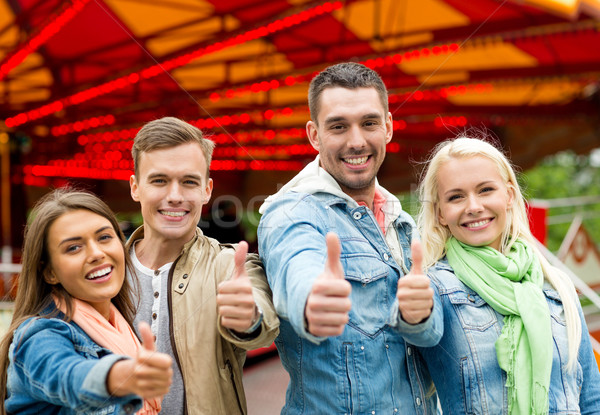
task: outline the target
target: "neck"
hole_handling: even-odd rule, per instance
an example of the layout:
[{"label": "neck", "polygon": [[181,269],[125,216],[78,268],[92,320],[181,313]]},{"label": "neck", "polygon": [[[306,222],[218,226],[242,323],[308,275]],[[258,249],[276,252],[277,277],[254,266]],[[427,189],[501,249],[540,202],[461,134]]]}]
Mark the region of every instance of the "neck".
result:
[{"label": "neck", "polygon": [[134,247],[137,259],[146,267],[155,270],[168,263],[174,262],[180,254],[183,248],[184,243],[174,243],[174,241],[159,241],[149,238],[145,238],[136,243]]},{"label": "neck", "polygon": [[111,303],[109,300],[108,302],[96,303],[87,303],[89,304],[99,312],[106,320],[110,322],[110,309]]},{"label": "neck", "polygon": [[374,202],[375,192],[375,185],[373,184],[370,186],[365,188],[359,189],[351,189],[341,186],[342,190],[359,204],[364,203],[369,209],[373,210],[374,206],[373,207]]}]

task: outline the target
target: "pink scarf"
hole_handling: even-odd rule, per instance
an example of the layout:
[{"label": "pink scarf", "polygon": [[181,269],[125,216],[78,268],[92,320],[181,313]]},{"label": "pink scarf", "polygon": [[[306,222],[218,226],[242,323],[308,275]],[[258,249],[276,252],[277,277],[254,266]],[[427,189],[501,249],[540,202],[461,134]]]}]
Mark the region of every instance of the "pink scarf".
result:
[{"label": "pink scarf", "polygon": [[[142,346],[130,325],[112,303],[110,307],[110,317],[108,321],[96,309],[86,302],[73,298],[74,311],[72,316],[72,320],[85,331],[90,338],[99,345],[110,350],[116,354],[125,355],[135,359]],[[143,408],[136,415],[156,415],[161,409],[161,398],[154,398],[156,399],[144,400]],[[62,312],[66,314],[66,307],[57,297],[53,296],[55,304]]]}]

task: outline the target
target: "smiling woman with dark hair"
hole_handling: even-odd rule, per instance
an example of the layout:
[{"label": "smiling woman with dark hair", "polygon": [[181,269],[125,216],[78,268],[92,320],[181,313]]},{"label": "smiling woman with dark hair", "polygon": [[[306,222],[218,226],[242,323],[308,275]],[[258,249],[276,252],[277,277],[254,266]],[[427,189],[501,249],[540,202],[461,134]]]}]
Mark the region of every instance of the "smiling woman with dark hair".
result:
[{"label": "smiling woman with dark hair", "polygon": [[168,392],[172,374],[170,357],[153,351],[154,341],[148,326],[140,328],[144,342],[143,347],[132,329],[133,309],[129,284],[125,277],[125,268],[129,265],[117,219],[106,204],[92,194],[68,190],[56,190],[42,199],[32,211],[32,219],[25,232],[23,255],[23,269],[20,275],[12,323],[1,344],[0,363],[2,370],[0,389],[4,402],[2,414],[75,413],[119,414],[124,413],[155,414],[160,411],[161,396]]}]

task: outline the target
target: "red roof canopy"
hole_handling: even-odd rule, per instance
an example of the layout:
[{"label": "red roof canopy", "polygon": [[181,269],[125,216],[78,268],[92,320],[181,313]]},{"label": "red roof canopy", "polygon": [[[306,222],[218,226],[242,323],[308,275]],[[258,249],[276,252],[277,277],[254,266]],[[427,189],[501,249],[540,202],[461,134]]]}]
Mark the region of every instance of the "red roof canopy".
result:
[{"label": "red roof canopy", "polygon": [[[127,180],[132,169],[129,151],[133,135],[146,121],[168,115],[184,118],[210,133],[218,144],[212,167],[219,192],[235,192],[245,198],[270,193],[316,154],[305,138],[304,126],[309,117],[305,97],[311,76],[332,63],[351,60],[365,63],[379,72],[389,88],[395,131],[379,180],[393,191],[408,190],[415,180],[410,160],[420,160],[437,142],[468,126],[490,128],[520,167],[527,168],[544,155],[571,147],[581,153],[599,145],[598,118],[599,114],[600,24],[583,2],[567,16],[539,6],[543,0],[531,1],[536,7],[519,2],[494,0],[352,0],[340,1],[274,0],[155,0],[149,3],[131,0],[0,0],[0,121],[0,128],[21,145],[22,153],[12,161],[12,183],[47,187],[68,180]],[[15,56],[25,57],[21,63],[10,60]]]}]

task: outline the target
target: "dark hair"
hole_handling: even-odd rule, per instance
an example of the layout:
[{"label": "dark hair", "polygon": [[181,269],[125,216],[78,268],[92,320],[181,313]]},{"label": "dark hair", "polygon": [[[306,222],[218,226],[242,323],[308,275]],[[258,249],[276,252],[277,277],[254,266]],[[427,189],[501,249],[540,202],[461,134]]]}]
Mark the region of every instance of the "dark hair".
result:
[{"label": "dark hair", "polygon": [[206,177],[209,178],[209,169],[213,151],[215,146],[214,142],[204,138],[202,131],[198,128],[186,122],[174,117],[165,117],[151,121],[144,125],[136,135],[131,152],[134,165],[135,176],[138,177],[139,171],[139,159],[142,153],[158,149],[169,148],[188,143],[198,143],[205,157],[207,168]]},{"label": "dark hair", "polygon": [[317,124],[320,107],[320,97],[323,91],[327,88],[340,87],[349,89],[366,88],[374,88],[378,93],[382,106],[386,113],[389,111],[387,90],[381,78],[376,72],[362,64],[357,63],[347,62],[333,65],[325,69],[312,79],[310,83],[308,95],[308,101],[311,118]]},{"label": "dark hair", "polygon": [[[0,345],[0,399],[5,400],[6,396],[8,357],[8,350],[13,338],[14,331],[26,320],[33,316],[37,316],[53,302],[52,295],[58,297],[66,306],[66,314],[65,318],[68,322],[73,312],[72,296],[59,284],[52,285],[45,281],[44,272],[49,265],[48,246],[48,232],[50,227],[58,218],[67,213],[81,209],[90,211],[109,220],[115,232],[119,237],[125,251],[124,237],[114,214],[108,206],[96,196],[90,193],[68,189],[57,189],[41,198],[31,212],[30,221],[25,230],[23,247],[22,270],[19,276],[14,312],[10,326]],[[132,288],[128,278],[124,278],[123,284],[117,295],[111,301],[131,326],[135,315],[135,306],[132,300]],[[128,270],[135,276],[129,255],[125,252],[125,264]],[[46,317],[56,317],[60,312],[56,311]],[[1,414],[5,413],[3,404]]]}]

